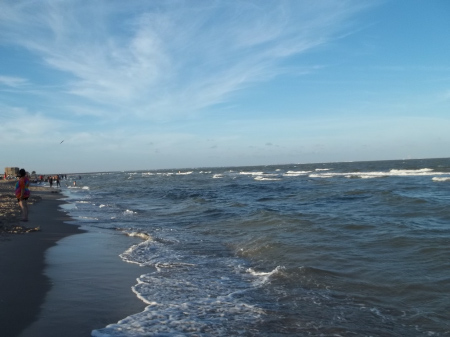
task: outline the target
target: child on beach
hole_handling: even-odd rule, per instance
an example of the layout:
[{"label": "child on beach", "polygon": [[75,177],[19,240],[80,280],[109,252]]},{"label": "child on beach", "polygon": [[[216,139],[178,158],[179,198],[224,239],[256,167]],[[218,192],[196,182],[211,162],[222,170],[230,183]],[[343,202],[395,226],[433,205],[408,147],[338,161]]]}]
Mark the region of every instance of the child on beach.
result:
[{"label": "child on beach", "polygon": [[20,169],[18,177],[20,177],[18,182],[16,183],[15,190],[15,195],[18,199],[19,205],[22,211],[22,217],[21,221],[28,221],[28,208],[27,201],[30,195],[29,184],[29,180],[24,169]]}]

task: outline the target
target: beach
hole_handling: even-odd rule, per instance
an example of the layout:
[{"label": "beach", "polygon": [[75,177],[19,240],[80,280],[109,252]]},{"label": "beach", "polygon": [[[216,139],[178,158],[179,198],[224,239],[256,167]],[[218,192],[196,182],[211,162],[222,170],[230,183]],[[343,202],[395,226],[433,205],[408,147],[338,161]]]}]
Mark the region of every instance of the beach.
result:
[{"label": "beach", "polygon": [[[124,246],[108,247],[107,252],[102,252],[109,236],[82,231],[77,225],[67,223],[71,220],[60,208],[64,201],[59,190],[46,187],[30,187],[31,195],[29,202],[29,222],[19,222],[20,211],[13,193],[14,182],[3,180],[0,184],[0,225],[2,229],[0,236],[0,334],[5,337],[24,336],[90,336],[92,330],[113,323],[127,315],[144,309],[143,303],[134,297],[130,289],[139,273],[139,266],[125,264],[117,255],[130,243],[124,236]],[[94,278],[101,278],[110,282],[97,283]],[[94,254],[88,254],[94,249]]]},{"label": "beach", "polygon": [[[177,170],[110,172],[87,173],[77,177],[76,186],[71,177],[61,182],[61,189],[33,186],[28,227],[33,231],[22,234],[2,234],[0,244],[0,335],[9,337],[90,336],[94,337],[177,336],[198,337],[259,336],[371,336],[375,337],[444,336],[449,334],[449,224],[450,158],[422,160],[305,164]],[[10,184],[6,195],[2,193],[2,222],[14,223],[19,215]]]}]

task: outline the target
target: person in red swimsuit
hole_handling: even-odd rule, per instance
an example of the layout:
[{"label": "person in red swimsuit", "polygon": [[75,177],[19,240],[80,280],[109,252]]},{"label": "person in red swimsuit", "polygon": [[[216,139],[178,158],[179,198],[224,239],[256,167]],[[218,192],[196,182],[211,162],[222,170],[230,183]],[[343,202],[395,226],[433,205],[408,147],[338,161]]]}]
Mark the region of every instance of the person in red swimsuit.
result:
[{"label": "person in red swimsuit", "polygon": [[21,221],[28,221],[28,206],[27,201],[30,195],[29,184],[29,180],[24,169],[20,169],[18,177],[19,177],[19,179],[15,187],[15,195],[18,199],[19,205],[22,211],[22,217]]}]

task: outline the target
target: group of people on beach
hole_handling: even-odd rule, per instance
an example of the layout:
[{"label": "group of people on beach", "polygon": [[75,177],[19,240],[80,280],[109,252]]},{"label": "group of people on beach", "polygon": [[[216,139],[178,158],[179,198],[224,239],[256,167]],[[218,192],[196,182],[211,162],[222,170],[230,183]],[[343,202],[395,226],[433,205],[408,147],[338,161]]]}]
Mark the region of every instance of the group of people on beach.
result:
[{"label": "group of people on beach", "polygon": [[56,186],[59,187],[61,186],[60,181],[64,179],[67,179],[67,175],[52,175],[46,176],[40,175],[38,181],[39,182],[48,182],[51,188],[53,185],[53,183],[56,183]]},{"label": "group of people on beach", "polygon": [[55,182],[57,187],[58,187],[62,186],[60,184],[60,176],[58,175],[54,175],[56,176],[51,176],[47,177],[47,180],[51,188],[53,186],[53,182]]}]

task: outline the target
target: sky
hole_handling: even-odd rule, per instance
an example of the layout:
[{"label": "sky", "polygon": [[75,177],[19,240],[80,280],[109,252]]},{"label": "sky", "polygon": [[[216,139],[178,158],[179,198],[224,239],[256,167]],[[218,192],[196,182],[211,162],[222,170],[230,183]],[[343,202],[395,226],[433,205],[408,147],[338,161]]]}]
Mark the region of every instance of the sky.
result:
[{"label": "sky", "polygon": [[450,1],[446,0],[209,0],[132,0],[2,0],[0,4],[0,166],[15,166],[39,173],[77,173],[86,172],[259,165],[450,157]]}]

